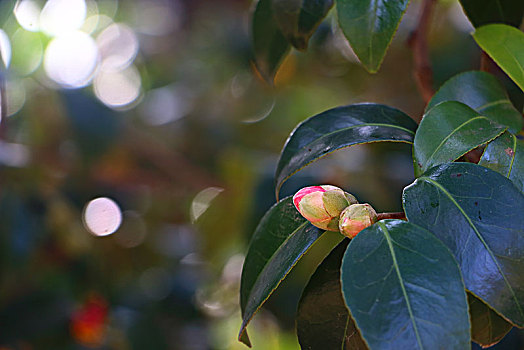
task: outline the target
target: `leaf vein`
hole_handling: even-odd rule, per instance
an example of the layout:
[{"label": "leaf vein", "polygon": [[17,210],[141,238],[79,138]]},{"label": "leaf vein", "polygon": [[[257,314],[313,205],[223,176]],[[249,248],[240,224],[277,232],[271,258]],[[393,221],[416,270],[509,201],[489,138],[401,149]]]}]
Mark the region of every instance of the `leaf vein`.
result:
[{"label": "leaf vein", "polygon": [[420,177],[419,180],[428,182],[436,187],[446,195],[459,210],[466,219],[480,241],[484,246],[488,252],[497,268],[504,281],[505,284],[510,292],[513,299],[518,309],[520,315],[524,318],[524,313],[513,288],[510,284],[502,270],[500,265],[493,252],[476,227],[471,219],[460,205],[448,191],[439,183],[432,179],[428,177]]},{"label": "leaf vein", "polygon": [[478,119],[484,119],[488,120],[489,119],[483,116],[477,116],[466,121],[453,130],[450,134],[445,137],[435,149],[432,153],[427,159],[424,165],[426,166],[428,163],[431,164],[430,162],[435,155],[440,149],[447,141],[450,138],[462,128],[468,124]]},{"label": "leaf vein", "polygon": [[412,322],[417,342],[420,348],[423,349],[421,340],[411,305],[409,297],[405,288],[404,282],[399,268],[392,242],[391,241],[391,237],[387,228],[384,223],[380,222],[378,224],[381,228],[387,241],[388,245],[392,258],[395,269],[396,270],[400,285],[407,307],[410,318]]}]

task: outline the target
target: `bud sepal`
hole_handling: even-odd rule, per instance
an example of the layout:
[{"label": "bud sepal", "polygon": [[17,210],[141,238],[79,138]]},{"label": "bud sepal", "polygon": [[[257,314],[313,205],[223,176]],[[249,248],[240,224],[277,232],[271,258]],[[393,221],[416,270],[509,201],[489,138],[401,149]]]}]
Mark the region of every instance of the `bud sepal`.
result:
[{"label": "bud sepal", "polygon": [[293,198],[293,203],[302,216],[308,220],[315,226],[322,229],[335,232],[339,231],[339,218],[342,211],[350,205],[358,202],[354,196],[335,186],[326,185],[320,186],[312,186],[303,188],[296,193]]},{"label": "bud sepal", "polygon": [[339,229],[341,233],[345,236],[350,238],[354,238],[359,232],[368,227],[372,225],[379,220],[376,212],[372,206],[367,203],[362,204],[353,204],[349,206],[341,213],[339,223]]}]

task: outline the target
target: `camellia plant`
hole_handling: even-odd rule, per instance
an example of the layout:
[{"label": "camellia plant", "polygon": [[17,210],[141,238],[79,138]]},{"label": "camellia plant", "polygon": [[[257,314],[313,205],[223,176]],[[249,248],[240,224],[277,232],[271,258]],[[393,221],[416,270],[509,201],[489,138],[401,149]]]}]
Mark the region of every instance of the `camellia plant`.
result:
[{"label": "camellia plant", "polygon": [[[346,235],[317,268],[303,291],[296,318],[298,339],[302,349],[470,349],[472,340],[484,347],[497,343],[514,327],[524,327],[524,143],[522,139],[523,115],[513,105],[496,77],[485,71],[468,71],[454,76],[433,93],[425,43],[429,12],[435,1],[425,0],[420,21],[412,41],[416,80],[427,104],[420,123],[398,109],[374,103],[364,103],[333,108],[301,122],[292,132],[282,150],[276,172],[276,196],[285,181],[307,165],[336,150],[355,145],[376,142],[402,142],[412,144],[415,181],[404,188],[402,213],[377,213],[369,204],[359,203],[353,195],[331,185],[305,187],[292,197],[280,199],[262,218],[254,234],[243,267],[240,295],[242,318],[239,340],[250,346],[246,328],[251,319],[308,249],[328,230]],[[306,49],[309,39],[335,2],[339,25],[364,67],[371,72],[377,71],[408,4],[408,0],[375,1],[364,0],[259,0],[253,15],[253,41],[257,71],[270,83],[291,46],[301,50]],[[475,28],[473,37],[483,51],[484,60],[492,59],[524,92],[524,33],[518,29],[524,13],[524,1],[460,0],[465,12]]]}]

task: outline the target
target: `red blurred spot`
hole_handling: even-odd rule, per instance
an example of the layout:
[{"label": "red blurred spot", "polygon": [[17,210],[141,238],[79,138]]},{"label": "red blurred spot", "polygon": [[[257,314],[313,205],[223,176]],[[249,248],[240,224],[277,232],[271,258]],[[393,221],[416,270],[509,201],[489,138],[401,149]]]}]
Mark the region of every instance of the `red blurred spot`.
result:
[{"label": "red blurred spot", "polygon": [[81,344],[88,347],[97,347],[101,345],[105,337],[108,309],[108,305],[104,298],[96,294],[91,294],[87,299],[83,305],[75,312],[73,313],[70,325],[70,330],[74,339]]}]

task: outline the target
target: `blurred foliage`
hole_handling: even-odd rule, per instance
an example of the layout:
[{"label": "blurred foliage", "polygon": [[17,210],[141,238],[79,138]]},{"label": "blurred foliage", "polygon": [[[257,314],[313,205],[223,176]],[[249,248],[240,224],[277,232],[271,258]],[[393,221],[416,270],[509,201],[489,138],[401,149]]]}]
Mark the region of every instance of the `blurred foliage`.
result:
[{"label": "blurred foliage", "polygon": [[[261,215],[274,203],[273,178],[278,153],[290,131],[301,120],[337,105],[369,101],[391,105],[415,117],[425,108],[410,74],[412,56],[405,43],[417,19],[419,1],[412,3],[378,75],[370,75],[360,66],[330,14],[312,38],[307,54],[293,51],[277,74],[275,88],[270,88],[252,71],[250,41],[247,19],[253,4],[248,0],[136,0],[132,1],[90,0],[88,10],[96,4],[100,15],[93,37],[112,23],[124,23],[134,31],[140,46],[133,63],[141,81],[139,97],[124,106],[109,106],[92,83],[76,89],[63,89],[48,78],[42,55],[52,38],[46,33],[23,30],[10,9],[14,2],[1,1],[0,22],[11,42],[12,56],[7,75],[8,116],[0,124],[0,349],[244,349],[235,339],[240,317],[238,298],[240,270],[249,239]],[[408,144],[358,146],[326,157],[290,180],[282,189],[282,197],[307,184],[330,183],[350,190],[362,201],[369,201],[380,211],[398,211],[401,188],[414,178]],[[255,320],[250,334],[259,349],[298,349],[293,320],[301,290],[315,267],[339,238],[332,235],[322,239],[285,281]],[[438,8],[430,41],[437,85],[461,70],[478,68],[479,51],[469,34],[470,26],[455,1],[446,1]],[[122,210],[123,223],[117,232],[105,237],[92,236],[84,226],[81,213],[88,202],[96,197],[110,197]],[[516,334],[503,341],[522,345],[522,339]],[[109,91],[125,93],[125,87],[117,84]]]}]

